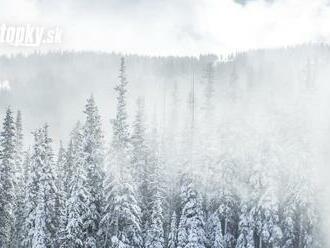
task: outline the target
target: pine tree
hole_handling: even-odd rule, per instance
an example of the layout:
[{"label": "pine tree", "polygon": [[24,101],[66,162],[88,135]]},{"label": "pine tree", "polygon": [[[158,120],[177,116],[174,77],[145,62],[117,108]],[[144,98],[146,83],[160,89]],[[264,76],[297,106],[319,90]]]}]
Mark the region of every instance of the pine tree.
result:
[{"label": "pine tree", "polygon": [[206,247],[206,242],[204,220],[204,214],[202,209],[200,197],[196,191],[193,187],[192,181],[185,173],[182,177],[181,188],[181,200],[182,208],[179,222],[178,233],[178,248],[202,248]]},{"label": "pine tree", "polygon": [[263,209],[262,232],[262,238],[266,244],[266,246],[273,247],[279,247],[281,246],[281,242],[283,235],[281,228],[280,230],[279,222],[278,209],[278,205],[276,201],[276,196],[271,193],[267,192],[263,197],[262,202],[263,200],[263,204],[262,209]]},{"label": "pine tree", "polygon": [[85,160],[85,155],[83,147],[83,134],[80,126],[78,123],[72,134],[71,140],[68,149],[67,154],[66,179],[67,185],[66,218],[66,225],[63,231],[64,236],[61,247],[74,248],[80,248],[84,247],[84,220],[83,218],[88,210],[87,208],[86,201],[88,193],[86,188],[87,174]]},{"label": "pine tree", "polygon": [[132,160],[129,155],[130,151],[130,139],[127,121],[126,98],[126,91],[127,82],[125,72],[125,61],[122,57],[120,68],[119,82],[115,89],[117,93],[117,111],[115,119],[112,120],[113,128],[113,137],[111,147],[110,170],[107,177],[106,184],[106,202],[105,215],[103,216],[102,223],[101,233],[104,237],[103,246],[120,247],[142,247],[143,243],[141,225],[141,211],[137,200],[136,187],[132,175]]},{"label": "pine tree", "polygon": [[[161,162],[163,163],[164,170],[163,171],[164,175],[162,178],[164,182],[165,190],[166,197],[164,201],[164,228],[167,236],[169,234],[171,227],[171,222],[172,212],[178,204],[179,187],[177,187],[178,183],[178,171],[180,163],[179,149],[178,144],[180,139],[179,124],[179,110],[178,106],[180,106],[179,102],[178,91],[178,86],[176,81],[174,84],[174,88],[171,95],[170,115],[166,129],[164,130],[165,134],[160,145],[159,153]],[[172,183],[174,181],[177,183]]]},{"label": "pine tree", "polygon": [[160,176],[162,174],[161,171],[160,160],[157,156],[157,152],[152,150],[150,154],[149,165],[150,169],[146,173],[146,178],[149,178],[146,182],[147,186],[147,193],[150,197],[149,196],[150,204],[150,211],[146,219],[147,221],[145,229],[145,247],[148,248],[154,247],[161,248],[165,247],[164,234],[164,223],[163,208],[164,194],[163,189],[162,180]]},{"label": "pine tree", "polygon": [[298,247],[318,247],[321,242],[315,239],[315,230],[317,230],[319,225],[321,224],[320,219],[317,213],[315,203],[317,202],[315,198],[316,198],[315,187],[312,182],[312,177],[305,175],[298,175],[297,190],[295,193],[295,199],[294,222],[294,229],[296,234],[295,241],[295,245]]},{"label": "pine tree", "polygon": [[150,219],[147,227],[145,241],[145,247],[148,248],[163,248],[165,247],[164,240],[163,220],[162,201],[160,195],[157,194],[158,195],[154,195],[153,203],[152,206]]},{"label": "pine tree", "polygon": [[222,224],[222,229],[225,247],[234,247],[235,245],[239,219],[239,204],[240,206],[239,198],[236,191],[236,188],[239,184],[238,180],[236,179],[239,172],[239,168],[237,162],[233,161],[224,161],[221,165],[221,174],[220,193],[218,199],[219,203],[217,212],[219,213],[220,220]]},{"label": "pine tree", "polygon": [[58,228],[58,222],[56,212],[57,190],[55,177],[54,175],[53,154],[51,146],[51,140],[48,135],[48,127],[46,124],[44,127],[35,131],[34,136],[35,141],[31,163],[27,177],[25,203],[26,209],[25,214],[24,229],[26,233],[22,245],[25,247],[55,247],[56,235]]},{"label": "pine tree", "polygon": [[[137,101],[137,107],[138,107],[133,126],[133,133],[130,139],[130,143],[132,144],[132,161],[134,180],[141,182],[144,180],[145,173],[147,166],[147,158],[148,154],[147,147],[145,140],[145,135],[144,112],[144,105],[143,101],[140,97]],[[139,186],[142,187],[142,185]]]},{"label": "pine tree", "polygon": [[32,238],[31,243],[31,247],[36,248],[44,248],[51,247],[49,243],[50,243],[49,231],[47,228],[46,220],[48,212],[47,214],[45,203],[45,198],[46,200],[44,185],[40,184],[37,194],[36,201],[36,207],[33,212],[33,216],[31,216],[34,220],[34,224],[31,229],[29,233],[29,234]]},{"label": "pine tree", "polygon": [[253,248],[255,247],[254,240],[254,226],[253,219],[250,213],[250,209],[248,209],[248,204],[244,203],[243,202],[241,209],[241,213],[239,223],[239,235],[237,239],[236,246],[234,247],[239,248]]},{"label": "pine tree", "polygon": [[296,196],[295,181],[288,171],[284,168],[280,168],[279,171],[279,211],[280,225],[283,232],[283,237],[281,243],[283,248],[291,248],[295,247],[295,239],[296,235],[295,228],[295,220],[294,222],[295,217],[296,203],[297,198]]},{"label": "pine tree", "polygon": [[255,245],[260,248],[265,247],[279,247],[283,236],[282,231],[279,225],[279,214],[277,193],[276,190],[277,188],[274,182],[273,178],[275,174],[274,168],[270,165],[271,157],[268,147],[263,147],[260,158],[256,163],[252,171],[252,174],[250,178],[250,183],[253,193],[251,199],[253,201],[251,209],[251,213],[254,219],[255,229]]},{"label": "pine tree", "polygon": [[23,149],[23,133],[22,120],[22,116],[20,111],[18,111],[17,114],[15,124],[15,175],[17,187],[16,192],[20,191],[21,187],[22,187],[23,173],[23,167],[22,169],[23,163],[23,158],[24,154]]},{"label": "pine tree", "polygon": [[131,137],[130,142],[132,146],[131,158],[133,174],[133,179],[136,185],[137,189],[137,199],[141,208],[142,213],[141,220],[141,226],[143,230],[143,236],[145,237],[146,226],[149,221],[151,214],[151,201],[152,195],[150,181],[150,165],[151,159],[149,159],[150,156],[146,142],[146,138],[144,122],[143,109],[144,108],[142,99],[138,99],[137,104],[138,108],[133,126],[133,133]]},{"label": "pine tree", "polygon": [[83,133],[84,139],[83,144],[85,157],[85,164],[87,172],[87,179],[86,183],[87,197],[86,201],[87,207],[87,211],[84,216],[84,243],[85,247],[92,248],[97,247],[98,239],[97,234],[99,230],[100,222],[102,215],[104,191],[103,189],[104,173],[104,158],[103,135],[101,125],[101,119],[96,104],[92,95],[87,101],[86,107],[84,112],[86,116],[86,120],[83,129]]},{"label": "pine tree", "polygon": [[170,248],[176,248],[177,246],[177,236],[178,232],[177,227],[177,216],[174,210],[171,217],[170,226],[170,228],[168,238],[168,243],[167,247]]},{"label": "pine tree", "polygon": [[66,221],[66,207],[67,193],[65,189],[66,181],[65,174],[67,161],[65,147],[64,149],[63,144],[61,140],[59,150],[57,154],[57,159],[55,169],[56,184],[57,188],[56,208],[55,208],[57,219],[58,224],[56,242],[56,246],[60,246],[62,238],[62,234],[64,227],[65,229]]},{"label": "pine tree", "polygon": [[292,204],[288,202],[283,211],[282,219],[282,223],[283,237],[283,248],[291,248],[295,247],[295,234],[294,215],[295,210],[294,212],[295,207],[294,204]]},{"label": "pine tree", "polygon": [[23,197],[22,202],[22,206],[24,206],[24,208],[22,208],[21,226],[20,235],[17,240],[18,244],[17,247],[22,248],[27,247],[25,246],[26,236],[28,235],[31,226],[29,222],[27,221],[30,213],[31,207],[31,202],[30,200],[32,199],[30,190],[28,187],[32,172],[31,165],[31,159],[30,150],[26,151],[24,155],[23,168],[23,189],[22,193]]},{"label": "pine tree", "polygon": [[211,248],[222,248],[226,247],[225,244],[224,239],[222,234],[221,221],[219,217],[219,213],[217,212],[216,212],[212,214],[208,219],[206,227],[207,233],[208,247]]},{"label": "pine tree", "polygon": [[15,186],[15,144],[16,140],[15,133],[15,124],[13,118],[12,112],[8,107],[6,114],[3,124],[3,129],[1,133],[0,140],[0,247],[11,247],[12,238],[14,234],[15,222],[15,217],[14,215],[16,207]]},{"label": "pine tree", "polygon": [[120,182],[115,179],[110,179],[108,178],[106,190],[107,192],[105,214],[101,222],[101,229],[100,235],[104,237],[103,246],[106,247],[142,247],[143,242],[142,239],[142,231],[140,225],[140,220],[141,212],[135,197],[134,198],[135,192],[130,183],[120,181]]},{"label": "pine tree", "polygon": [[129,133],[127,119],[128,118],[127,111],[127,104],[126,100],[127,86],[128,82],[126,78],[126,71],[125,62],[124,58],[121,58],[119,81],[118,85],[114,88],[117,94],[117,107],[116,116],[114,120],[112,120],[113,130],[113,137],[112,146],[116,149],[121,150],[123,152],[128,150],[129,138]]},{"label": "pine tree", "polygon": [[57,186],[54,157],[54,154],[52,146],[52,139],[49,137],[48,124],[45,124],[41,131],[42,131],[43,145],[44,154],[41,154],[41,158],[45,159],[45,169],[43,174],[40,179],[41,183],[45,183],[43,186],[45,191],[46,225],[48,228],[50,235],[50,240],[49,245],[53,247],[57,245],[57,241],[56,238],[58,237],[59,223],[60,223],[58,213],[59,190]]},{"label": "pine tree", "polygon": [[22,230],[24,218],[24,195],[25,187],[24,182],[23,159],[24,161],[23,142],[23,137],[22,118],[21,113],[19,110],[17,113],[15,124],[15,182],[15,193],[16,197],[15,224],[15,234],[13,238],[13,247],[20,247],[20,241],[23,236]]}]

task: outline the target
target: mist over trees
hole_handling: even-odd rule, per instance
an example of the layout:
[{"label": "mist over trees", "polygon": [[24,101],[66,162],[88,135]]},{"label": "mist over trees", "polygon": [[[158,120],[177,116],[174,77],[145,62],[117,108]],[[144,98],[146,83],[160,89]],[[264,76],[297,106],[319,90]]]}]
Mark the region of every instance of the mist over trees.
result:
[{"label": "mist over trees", "polygon": [[[276,107],[282,101],[286,103],[288,99],[294,102],[294,98],[307,89],[306,84],[312,90],[315,85],[326,87],[329,68],[330,51],[328,46],[305,45],[296,47],[265,50],[258,50],[220,57],[212,55],[203,55],[198,58],[192,57],[153,57],[129,55],[125,56],[128,69],[126,73],[129,80],[128,89],[130,95],[128,103],[129,118],[132,122],[136,99],[142,95],[145,99],[145,107],[148,122],[155,118],[151,117],[156,111],[158,124],[169,121],[173,91],[176,84],[178,103],[178,116],[186,112],[187,99],[193,75],[195,79],[195,86],[196,98],[205,92],[204,82],[205,72],[210,61],[218,61],[214,66],[214,97],[217,108],[229,109],[222,102],[227,103],[225,96],[230,94],[248,100],[250,104],[260,102],[260,105],[270,104],[270,99],[277,99]],[[22,111],[26,117],[25,124],[26,139],[30,144],[33,140],[29,134],[34,131],[36,126],[41,126],[46,122],[51,125],[50,132],[57,146],[61,139],[68,143],[68,130],[72,128],[77,119],[83,119],[81,108],[92,92],[97,101],[106,134],[105,138],[111,137],[109,120],[115,117],[116,98],[114,89],[118,73],[118,64],[121,54],[114,54],[87,52],[58,52],[43,54],[35,53],[27,56],[23,55],[0,56],[0,82],[8,81],[10,90],[0,89],[0,110],[2,119],[8,105],[12,106]],[[232,91],[236,80],[238,91]],[[225,111],[216,111],[218,115]],[[200,104],[205,101],[200,98]]]},{"label": "mist over trees", "polygon": [[[325,187],[319,174],[327,160],[326,151],[328,147],[323,137],[327,132],[327,99],[329,90],[326,83],[330,58],[330,49],[325,46],[304,46],[295,48],[248,52],[224,58],[209,55],[198,58],[155,58],[84,53],[80,54],[71,53],[40,55],[35,54],[28,57],[1,58],[2,76],[12,82],[12,91],[1,92],[0,105],[4,106],[3,121],[0,138],[0,247],[56,248],[77,248],[111,247],[118,248],[267,248],[326,247],[325,222]],[[29,116],[32,111],[35,117],[39,112],[44,117],[49,117],[49,124],[39,124]],[[26,136],[24,120],[30,118],[29,128],[35,124],[31,142]],[[73,106],[68,99],[78,103],[86,93],[85,105]],[[69,115],[77,110],[72,116],[62,121],[60,114],[67,111]],[[53,136],[59,141],[58,133],[64,134],[60,145],[53,141]],[[32,95],[24,97],[22,92],[28,88]],[[66,130],[58,131],[61,122]],[[27,71],[22,75],[13,72],[18,71]],[[53,123],[56,131],[50,132]],[[43,64],[41,68],[34,67]]]}]

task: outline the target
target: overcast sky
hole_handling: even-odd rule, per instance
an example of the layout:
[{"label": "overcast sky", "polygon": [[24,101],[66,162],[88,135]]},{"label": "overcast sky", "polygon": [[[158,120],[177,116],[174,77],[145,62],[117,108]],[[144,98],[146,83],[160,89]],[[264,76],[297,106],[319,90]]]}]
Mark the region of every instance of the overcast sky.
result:
[{"label": "overcast sky", "polygon": [[[46,28],[58,26],[63,30],[63,39],[61,45],[40,46],[42,50],[52,49],[85,50],[104,51],[108,52],[113,51],[151,55],[196,55],[202,53],[227,53],[239,50],[285,46],[309,42],[328,42],[330,38],[330,7],[329,0],[97,0],[93,1],[85,0],[0,0],[0,24],[23,25],[28,23],[42,26]],[[12,47],[0,43],[0,53],[8,53],[20,51],[28,52],[33,49]]]}]

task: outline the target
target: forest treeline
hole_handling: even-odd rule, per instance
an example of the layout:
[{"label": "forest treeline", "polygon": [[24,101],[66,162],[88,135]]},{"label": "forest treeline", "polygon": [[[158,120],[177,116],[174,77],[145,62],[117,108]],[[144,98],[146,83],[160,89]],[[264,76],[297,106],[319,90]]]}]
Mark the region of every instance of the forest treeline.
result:
[{"label": "forest treeline", "polygon": [[[313,154],[307,141],[299,134],[289,139],[283,133],[283,129],[273,129],[270,136],[255,132],[256,127],[250,127],[248,123],[220,122],[215,118],[218,104],[214,99],[214,62],[207,63],[203,73],[203,91],[197,99],[194,89],[194,76],[186,100],[184,117],[178,111],[178,96],[175,90],[172,95],[173,106],[170,110],[165,129],[155,120],[146,121],[146,105],[143,97],[137,98],[135,116],[130,120],[127,108],[128,93],[125,60],[121,57],[119,77],[114,90],[116,97],[115,117],[111,121],[112,127],[110,139],[106,139],[95,97],[88,98],[84,110],[84,119],[76,124],[70,135],[69,142],[61,145],[58,152],[54,152],[47,124],[33,132],[34,143],[23,145],[23,126],[21,113],[14,114],[12,109],[8,108],[4,116],[0,142],[0,248],[93,248],[100,247],[123,248],[310,248],[325,247],[321,226],[321,210],[316,187],[313,180]],[[226,93],[233,107],[239,100],[241,95],[231,85]],[[234,71],[231,76],[233,84],[237,76]]]}]

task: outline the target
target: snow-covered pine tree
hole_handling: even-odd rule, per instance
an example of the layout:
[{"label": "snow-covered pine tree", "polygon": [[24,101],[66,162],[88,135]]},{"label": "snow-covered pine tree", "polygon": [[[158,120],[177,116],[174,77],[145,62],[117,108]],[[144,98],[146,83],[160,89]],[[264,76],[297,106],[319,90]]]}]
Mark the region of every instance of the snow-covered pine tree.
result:
[{"label": "snow-covered pine tree", "polygon": [[[218,156],[218,149],[215,149],[217,140],[216,135],[216,118],[215,91],[216,93],[215,82],[216,64],[213,58],[209,58],[203,73],[204,85],[202,110],[200,115],[196,114],[201,119],[197,119],[197,130],[192,132],[196,133],[195,144],[199,146],[194,149],[199,151],[196,155],[194,167],[196,167],[200,170],[206,170],[210,173],[201,173],[199,181],[199,187],[202,191],[207,193],[202,195],[203,199],[203,205],[206,217],[209,218],[218,210],[219,204],[219,190],[218,171],[220,166],[216,166],[215,158]],[[210,174],[216,176],[210,178]]]},{"label": "snow-covered pine tree", "polygon": [[178,230],[178,248],[205,248],[206,246],[205,226],[204,221],[204,214],[202,208],[201,200],[197,192],[194,188],[192,180],[187,174],[183,174],[181,181],[181,191],[180,195],[182,207],[179,223]]},{"label": "snow-covered pine tree", "polygon": [[266,245],[266,247],[273,247],[277,248],[281,247],[281,243],[283,236],[283,234],[279,224],[278,205],[276,201],[276,197],[273,193],[271,187],[268,192],[267,191],[261,200],[263,205],[262,207],[263,209],[263,218],[262,223],[263,221],[262,232],[262,237]]},{"label": "snow-covered pine tree", "polygon": [[16,192],[21,192],[22,183],[23,179],[23,161],[24,157],[23,144],[23,133],[22,120],[22,116],[20,111],[18,111],[16,116],[15,125],[15,171],[16,177],[15,175],[17,187]]},{"label": "snow-covered pine tree", "polygon": [[[33,247],[31,248],[42,247],[55,247],[56,234],[58,221],[55,208],[56,204],[57,192],[56,182],[53,170],[53,154],[51,146],[51,140],[48,135],[48,126],[46,125],[34,132],[34,137],[35,143],[33,149],[33,153],[30,166],[27,177],[26,190],[26,194],[24,202],[25,206],[25,212],[24,229],[25,233],[22,245],[24,247]],[[40,233],[40,236],[36,236],[36,233]]]},{"label": "snow-covered pine tree", "polygon": [[305,174],[305,171],[304,174],[298,176],[297,189],[295,197],[294,223],[296,234],[295,245],[298,247],[320,247],[319,243],[323,243],[315,238],[315,231],[321,223],[320,218],[317,213],[315,203],[317,202],[316,199],[315,186],[312,182],[312,173],[309,175]]},{"label": "snow-covered pine tree", "polygon": [[30,201],[32,197],[31,198],[31,193],[28,187],[28,184],[31,177],[31,155],[29,150],[24,153],[23,166],[23,189],[22,193],[23,197],[22,202],[22,207],[23,205],[21,216],[22,214],[21,225],[20,236],[18,236],[17,243],[17,247],[22,248],[26,247],[25,245],[26,237],[29,232],[30,228],[29,222],[27,221],[29,216],[29,211],[31,208],[31,203]]},{"label": "snow-covered pine tree", "polygon": [[164,186],[166,187],[165,191],[164,208],[164,227],[166,236],[170,235],[171,225],[171,220],[174,208],[176,211],[179,204],[178,170],[180,162],[179,149],[178,144],[180,140],[179,123],[179,97],[178,83],[174,82],[173,90],[172,90],[170,102],[168,123],[166,128],[167,129],[163,130],[164,134],[162,138],[160,149],[159,148],[160,159],[163,165],[164,170],[163,171],[164,175],[162,177]]},{"label": "snow-covered pine tree", "polygon": [[295,246],[296,233],[295,228],[295,213],[297,205],[296,202],[297,198],[296,193],[295,181],[290,173],[284,168],[280,168],[279,171],[279,212],[279,216],[280,220],[281,228],[283,232],[283,237],[281,243],[283,248],[294,248]]},{"label": "snow-covered pine tree", "polygon": [[[122,56],[120,66],[119,81],[115,88],[114,88],[117,94],[117,100],[116,117],[112,121],[113,128],[113,132],[112,149],[117,150],[121,152],[127,154],[120,154],[126,156],[122,159],[128,159],[129,144],[130,140],[128,120],[126,95],[127,91],[127,86],[128,82],[126,76],[126,71],[125,60]],[[124,169],[122,165],[121,167],[117,168],[119,172]],[[110,155],[115,156],[114,153]],[[118,164],[119,167],[122,164]],[[119,159],[118,157],[117,155],[117,159]]]},{"label": "snow-covered pine tree", "polygon": [[125,73],[125,61],[122,57],[120,67],[119,81],[115,89],[117,96],[117,110],[115,119],[112,120],[113,128],[113,135],[110,153],[110,164],[106,182],[106,201],[105,214],[101,222],[102,226],[100,232],[103,237],[103,247],[134,247],[138,248],[143,246],[141,223],[141,210],[138,205],[136,189],[136,186],[132,176],[132,160],[130,156],[130,139],[127,120],[126,97],[127,87],[127,81]]},{"label": "snow-covered pine tree", "polygon": [[67,184],[66,190],[67,194],[66,207],[66,219],[65,223],[66,225],[62,233],[63,233],[62,243],[61,247],[70,248],[84,248],[84,220],[83,218],[88,209],[87,208],[86,201],[88,192],[86,188],[87,176],[83,143],[83,138],[82,129],[78,123],[77,125],[72,133],[67,152],[66,173],[64,178]]},{"label": "snow-covered pine tree", "polygon": [[167,246],[169,248],[176,248],[177,246],[177,236],[178,232],[177,223],[177,216],[175,211],[174,210],[171,216],[170,225],[170,230],[169,230]]},{"label": "snow-covered pine tree", "polygon": [[254,229],[253,216],[251,216],[250,211],[250,210],[247,203],[242,203],[241,209],[241,213],[239,221],[239,231],[238,229],[239,235],[236,244],[235,248],[253,248],[255,247],[254,240]]},{"label": "snow-covered pine tree", "polygon": [[41,175],[41,183],[46,183],[44,184],[45,194],[45,198],[46,218],[45,216],[46,221],[46,225],[50,233],[50,240],[49,245],[54,248],[57,244],[57,239],[59,228],[60,219],[59,221],[60,216],[57,215],[58,211],[59,192],[57,185],[55,167],[56,163],[54,161],[54,154],[52,146],[53,139],[49,136],[48,124],[45,124],[42,129],[43,144],[44,154],[41,155],[41,158],[44,158],[45,162],[44,175],[44,179]]},{"label": "snow-covered pine tree", "polygon": [[57,191],[56,206],[55,210],[58,221],[58,225],[56,235],[56,246],[60,246],[61,242],[63,229],[65,228],[66,223],[66,207],[67,193],[65,190],[66,181],[65,178],[66,164],[67,166],[66,155],[66,151],[63,145],[62,141],[60,141],[60,146],[57,154],[57,158],[56,165],[54,169],[54,172],[56,180]]},{"label": "snow-covered pine tree", "polygon": [[[156,210],[157,206],[154,206],[155,194],[159,189],[154,187],[162,180],[155,174],[158,166],[158,162],[157,155],[155,151],[157,148],[154,142],[155,137],[151,137],[152,140],[146,140],[146,136],[144,118],[144,103],[142,98],[137,99],[137,110],[133,126],[133,133],[130,140],[132,147],[131,159],[132,161],[132,169],[135,176],[133,178],[134,182],[137,187],[137,194],[139,205],[142,211],[141,218],[141,223],[142,233],[146,244],[147,240],[147,232],[150,232],[150,226],[153,221],[152,219],[152,215],[158,215],[152,211],[162,212],[162,209]],[[150,244],[150,236],[148,241]],[[160,203],[160,209],[162,204]],[[157,225],[154,222],[153,225]]]},{"label": "snow-covered pine tree", "polygon": [[238,194],[236,190],[239,184],[239,180],[237,179],[237,175],[239,175],[239,171],[238,162],[229,160],[230,161],[226,160],[221,163],[221,179],[218,200],[219,203],[217,211],[219,215],[220,220],[222,224],[222,230],[224,241],[224,247],[234,247],[236,242],[238,225],[239,219],[239,210],[240,204]]},{"label": "snow-covered pine tree", "polygon": [[283,231],[283,237],[282,242],[283,248],[294,248],[296,235],[294,222],[295,204],[292,203],[288,201],[284,207],[283,205],[283,210],[281,222],[281,227]]},{"label": "snow-covered pine tree", "polygon": [[161,248],[165,248],[164,231],[164,218],[163,213],[164,199],[163,182],[160,175],[162,174],[161,167],[161,162],[158,157],[157,159],[158,153],[152,149],[158,149],[156,144],[155,146],[155,140],[154,142],[153,148],[150,147],[149,162],[149,170],[145,172],[148,179],[147,184],[147,192],[150,197],[150,206],[149,204],[150,209],[149,216],[145,219],[147,220],[145,234],[145,247],[150,248],[154,247]]},{"label": "snow-covered pine tree", "polygon": [[15,125],[12,112],[8,107],[4,120],[3,125],[3,129],[0,136],[0,247],[5,247],[3,248],[11,247],[12,239],[14,235],[15,223],[15,217],[14,215],[16,208],[15,181],[15,148],[16,142]]},{"label": "snow-covered pine tree", "polygon": [[210,215],[207,221],[206,226],[207,240],[208,246],[206,247],[213,248],[222,248],[226,247],[225,244],[223,234],[222,236],[221,220],[220,220],[218,211],[216,211],[216,212]]},{"label": "snow-covered pine tree", "polygon": [[66,183],[62,180],[65,178],[66,166],[67,162],[66,155],[66,151],[63,145],[63,143],[64,142],[60,141],[59,149],[57,155],[57,159],[55,169],[56,167],[56,174],[57,184],[62,188],[64,188],[64,183]]},{"label": "snow-covered pine tree", "polygon": [[[317,239],[316,236],[321,234],[319,229],[320,221],[316,207],[316,196],[313,188],[308,179],[298,180],[299,181],[291,179],[286,189],[285,197],[281,205],[281,215],[279,216],[281,223],[281,228],[283,232],[282,245],[283,248],[293,248],[302,246],[323,247],[321,244],[323,239]],[[314,225],[316,221],[318,225]]]},{"label": "snow-covered pine tree", "polygon": [[271,153],[265,144],[260,155],[260,159],[258,159],[251,173],[250,182],[253,192],[251,200],[253,201],[251,209],[251,213],[254,219],[255,227],[255,244],[257,248],[270,247],[280,247],[281,241],[283,236],[282,231],[280,228],[278,215],[279,207],[276,189],[273,178],[275,175],[274,167],[270,165],[271,157]]},{"label": "snow-covered pine tree", "polygon": [[177,241],[177,247],[180,248],[188,247],[193,248],[202,248],[206,247],[206,243],[205,224],[204,219],[205,215],[202,204],[202,197],[196,189],[194,183],[193,177],[197,169],[196,157],[195,150],[196,152],[195,141],[196,136],[195,103],[194,79],[192,83],[192,88],[189,95],[188,107],[189,113],[185,131],[184,132],[184,136],[182,140],[181,165],[179,179],[179,186],[180,190],[179,197],[179,203],[177,211],[180,213],[179,217]]},{"label": "snow-covered pine tree", "polygon": [[159,191],[158,191],[156,195],[153,196],[153,200],[152,204],[151,215],[147,224],[147,227],[145,239],[145,248],[165,248],[164,233],[163,227],[164,223],[163,219],[162,200],[162,198]]},{"label": "snow-covered pine tree", "polygon": [[[142,213],[141,220],[141,225],[143,228],[143,233],[151,213],[151,200],[150,177],[150,164],[148,160],[149,153],[145,138],[146,138],[145,134],[144,113],[144,106],[143,99],[139,98],[137,101],[137,110],[133,126],[133,132],[130,141],[132,148],[131,158],[133,174],[133,179],[137,187],[138,198],[139,204],[141,208]],[[142,234],[145,235],[145,233]]]},{"label": "snow-covered pine tree", "polygon": [[135,177],[134,179],[137,181],[142,181],[143,179],[145,169],[147,165],[147,158],[148,154],[147,147],[145,140],[145,135],[146,135],[145,131],[144,112],[144,102],[143,98],[138,98],[136,103],[137,107],[135,118],[133,125],[133,132],[130,138],[130,142],[132,145],[132,160]]},{"label": "snow-covered pine tree", "polygon": [[48,214],[46,210],[45,201],[46,198],[44,186],[43,184],[40,184],[37,192],[36,199],[36,206],[32,213],[32,217],[34,221],[34,224],[30,230],[29,234],[31,237],[31,247],[36,248],[43,248],[54,247],[50,245],[50,241],[49,231],[47,227],[47,216]]},{"label": "snow-covered pine tree", "polygon": [[13,247],[19,247],[20,241],[23,236],[22,230],[24,218],[24,192],[25,192],[23,164],[24,157],[23,144],[23,133],[22,120],[22,116],[20,111],[18,111],[16,116],[15,127],[15,185],[16,203],[15,218],[15,234],[13,238]]},{"label": "snow-covered pine tree", "polygon": [[99,230],[100,222],[103,213],[104,195],[103,185],[104,181],[104,145],[103,134],[101,126],[101,118],[98,112],[98,109],[92,95],[87,101],[85,109],[86,120],[83,129],[83,133],[84,139],[83,143],[85,156],[85,164],[87,172],[87,179],[86,183],[87,197],[86,202],[88,211],[84,214],[84,246],[90,248],[94,248],[98,246],[98,238],[97,234]]}]

